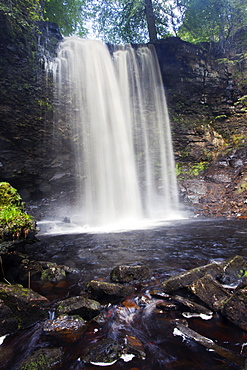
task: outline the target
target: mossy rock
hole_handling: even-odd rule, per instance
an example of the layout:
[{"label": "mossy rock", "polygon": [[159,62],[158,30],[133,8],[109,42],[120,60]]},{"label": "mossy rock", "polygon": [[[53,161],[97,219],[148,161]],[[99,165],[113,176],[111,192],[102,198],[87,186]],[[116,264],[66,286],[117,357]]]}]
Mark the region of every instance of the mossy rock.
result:
[{"label": "mossy rock", "polygon": [[24,208],[24,204],[22,201],[21,197],[18,193],[18,191],[14,188],[7,182],[0,182],[0,208],[4,207],[5,206],[13,206],[18,207],[22,209]]},{"label": "mossy rock", "polygon": [[42,348],[29,355],[20,365],[20,370],[40,370],[57,368],[58,364],[62,363],[62,358],[63,354],[61,349],[59,348]]},{"label": "mossy rock", "polygon": [[4,240],[25,239],[32,234],[34,235],[36,232],[36,226],[34,221],[32,217],[25,212],[23,203],[21,197],[16,189],[12,187],[9,183],[5,182],[0,182],[0,240]]}]

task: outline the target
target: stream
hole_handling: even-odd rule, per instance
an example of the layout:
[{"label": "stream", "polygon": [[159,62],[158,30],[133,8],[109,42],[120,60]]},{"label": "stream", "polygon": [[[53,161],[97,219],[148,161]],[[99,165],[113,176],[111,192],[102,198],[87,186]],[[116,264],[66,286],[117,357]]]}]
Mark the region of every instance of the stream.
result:
[{"label": "stream", "polygon": [[[237,254],[247,258],[247,220],[209,220],[188,220],[170,221],[158,224],[154,228],[104,233],[76,233],[72,230],[67,234],[39,233],[37,243],[27,246],[27,252],[33,259],[51,261],[78,269],[80,274],[69,275],[62,283],[47,283],[42,285],[35,281],[31,282],[32,289],[45,296],[52,302],[78,294],[83,290],[87,281],[94,279],[109,281],[109,272],[117,265],[138,262],[148,266],[152,275],[151,280],[138,286],[138,295],[148,295],[149,290],[159,287],[161,281],[173,274],[215,261],[220,262]],[[18,369],[19,362],[34,350],[45,347],[62,347],[64,352],[63,366],[57,369],[96,369],[100,366],[84,363],[81,359],[82,349],[108,335],[117,340],[123,333],[139,338],[145,350],[146,358],[142,359],[135,357],[129,362],[122,360],[103,368],[113,370],[118,369],[139,370],[168,369],[185,370],[239,369],[241,368],[192,340],[174,334],[174,327],[171,323],[178,313],[171,310],[158,312],[152,309],[152,301],[148,308],[135,312],[126,310],[125,317],[111,325],[119,303],[113,303],[109,312],[109,323],[102,328],[94,320],[90,323],[80,339],[75,343],[56,343],[44,334],[40,324],[6,337],[0,348],[0,369]],[[205,321],[198,317],[188,319],[189,327],[201,334],[213,340],[219,345],[239,355],[244,348],[247,341],[247,333],[218,314],[214,314],[213,319]]]}]

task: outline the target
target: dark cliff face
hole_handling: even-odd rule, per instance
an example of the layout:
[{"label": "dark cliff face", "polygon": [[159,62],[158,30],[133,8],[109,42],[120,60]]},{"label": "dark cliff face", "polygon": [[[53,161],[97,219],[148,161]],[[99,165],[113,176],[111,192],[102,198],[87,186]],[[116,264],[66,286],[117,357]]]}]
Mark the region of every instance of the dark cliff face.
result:
[{"label": "dark cliff face", "polygon": [[[0,106],[0,180],[8,181],[19,190],[26,200],[32,197],[42,197],[42,182],[45,181],[44,174],[46,166],[49,166],[49,157],[47,149],[51,147],[52,133],[52,89],[49,85],[43,68],[44,48],[46,48],[46,55],[51,50],[55,51],[54,46],[61,38],[57,28],[49,26],[49,31],[44,22],[40,22],[36,25],[25,24],[24,26],[12,23],[4,13],[0,11],[0,89],[1,93]],[[52,48],[49,42],[48,30],[53,41]],[[39,31],[39,25],[43,33]],[[43,34],[46,36],[44,40]]]},{"label": "dark cliff face", "polygon": [[[54,23],[39,22],[34,25],[24,26],[13,24],[4,13],[0,12],[0,138],[0,180],[9,182],[18,189],[25,201],[46,198],[63,194],[73,193],[74,175],[71,166],[73,159],[66,133],[60,133],[60,153],[53,152],[53,100],[52,77],[46,74],[44,68],[47,61],[55,55],[57,46],[63,37]],[[191,203],[196,208],[208,199],[207,191],[200,197],[193,197],[195,185],[189,183],[196,177],[202,181],[213,181],[202,172],[200,179],[197,175],[202,170],[228,148],[228,152],[245,146],[247,133],[246,124],[246,111],[247,107],[246,86],[247,69],[245,56],[247,31],[242,28],[229,50],[222,50],[216,45],[203,44],[193,45],[174,37],[159,41],[155,44],[167,97],[172,127],[175,156],[179,169],[179,179],[184,200]],[[245,195],[245,184],[241,188],[242,200]],[[226,196],[222,194],[222,199]]]}]

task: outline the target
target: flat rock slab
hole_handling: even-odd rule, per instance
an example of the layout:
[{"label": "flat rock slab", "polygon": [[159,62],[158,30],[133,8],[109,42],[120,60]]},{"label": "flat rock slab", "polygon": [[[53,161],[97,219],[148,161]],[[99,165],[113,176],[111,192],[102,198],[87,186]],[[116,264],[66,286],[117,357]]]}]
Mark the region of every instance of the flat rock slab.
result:
[{"label": "flat rock slab", "polygon": [[8,285],[0,282],[0,299],[2,299],[5,305],[9,307],[14,314],[18,319],[22,327],[33,324],[38,321],[43,320],[47,317],[47,311],[44,306],[49,302],[48,299],[42,296],[28,288],[24,288],[20,285]]},{"label": "flat rock slab", "polygon": [[58,303],[56,311],[58,315],[65,314],[65,313],[73,315],[78,315],[85,319],[86,320],[91,319],[99,314],[102,308],[101,304],[98,302],[94,300],[79,296],[75,296],[64,300],[59,302]]},{"label": "flat rock slab", "polygon": [[144,265],[121,265],[116,267],[111,271],[110,276],[112,281],[118,283],[126,283],[135,280],[142,281],[140,280],[145,280],[150,278],[150,272],[148,267]]},{"label": "flat rock slab", "polygon": [[211,275],[208,274],[195,281],[190,285],[188,287],[192,292],[211,308],[215,311],[220,311],[223,306],[227,300],[231,297],[231,294],[225,289],[223,287],[219,282],[214,279]]},{"label": "flat rock slab", "polygon": [[193,270],[186,271],[171,277],[164,281],[163,280],[162,286],[163,290],[168,293],[171,292],[175,291],[181,288],[186,287],[191,284],[193,283],[193,281],[197,280],[202,277],[206,274],[210,274],[212,277],[217,278],[221,277],[223,273],[223,269],[221,265],[216,263],[211,263],[206,265],[192,269]]},{"label": "flat rock slab", "polygon": [[213,312],[209,310],[209,309],[190,300],[181,296],[177,295],[171,297],[178,302],[182,303],[184,306],[188,307],[191,311],[192,312],[196,312],[204,315],[211,316],[212,316]]},{"label": "flat rock slab", "polygon": [[125,297],[129,295],[135,291],[135,288],[130,286],[126,286],[119,284],[104,282],[92,280],[87,284],[87,288],[91,293],[91,294],[97,297],[101,297],[105,295],[112,296],[121,297]]},{"label": "flat rock slab", "polygon": [[241,328],[247,331],[247,286],[243,289],[238,290],[227,300],[222,309],[222,314],[225,316],[232,322]]}]

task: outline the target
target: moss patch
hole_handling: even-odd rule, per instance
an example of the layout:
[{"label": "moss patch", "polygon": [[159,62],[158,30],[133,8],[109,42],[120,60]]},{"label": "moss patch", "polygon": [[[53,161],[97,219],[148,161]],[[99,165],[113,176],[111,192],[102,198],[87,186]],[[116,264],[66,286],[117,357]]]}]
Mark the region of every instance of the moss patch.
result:
[{"label": "moss patch", "polygon": [[1,182],[0,185],[0,239],[5,240],[26,238],[28,234],[31,229],[35,229],[35,224],[33,218],[25,212],[24,208],[24,204],[21,198],[16,189],[12,187],[9,183],[5,182]]}]

